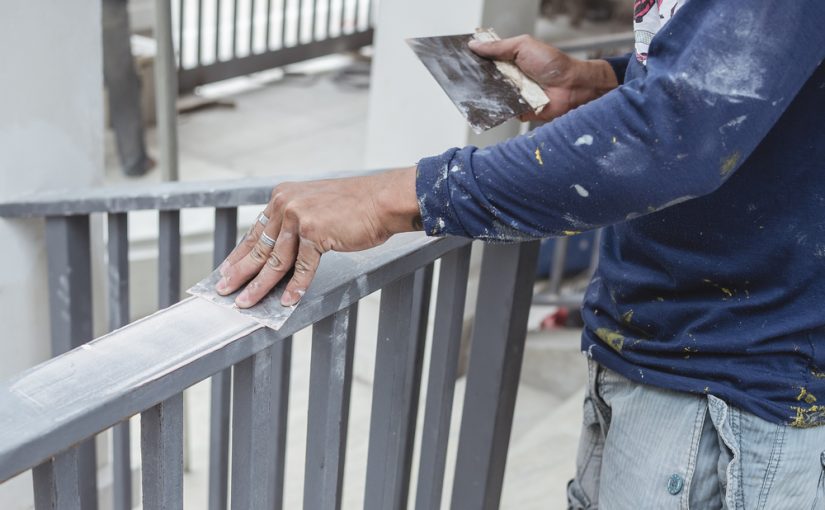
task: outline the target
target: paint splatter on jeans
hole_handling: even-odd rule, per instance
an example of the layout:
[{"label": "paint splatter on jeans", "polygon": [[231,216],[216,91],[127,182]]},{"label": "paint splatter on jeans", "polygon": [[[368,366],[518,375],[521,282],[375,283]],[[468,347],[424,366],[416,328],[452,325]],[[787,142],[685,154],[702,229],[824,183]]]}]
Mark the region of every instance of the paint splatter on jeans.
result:
[{"label": "paint splatter on jeans", "polygon": [[825,509],[825,427],[798,429],[771,423],[734,407],[711,395],[706,397],[670,391],[635,383],[589,360],[589,385],[584,404],[584,419],[578,454],[576,478],[568,485],[568,509],[573,510],[606,510],[634,508],[724,510],[776,510]]}]

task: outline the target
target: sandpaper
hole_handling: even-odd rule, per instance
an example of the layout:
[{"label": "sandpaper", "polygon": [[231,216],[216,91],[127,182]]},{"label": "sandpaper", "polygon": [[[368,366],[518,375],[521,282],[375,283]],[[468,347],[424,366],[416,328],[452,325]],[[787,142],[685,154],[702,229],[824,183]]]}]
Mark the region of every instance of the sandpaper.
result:
[{"label": "sandpaper", "polygon": [[493,61],[476,55],[467,44],[474,39],[489,41],[499,39],[493,30],[488,29],[472,34],[407,39],[408,44],[466,119],[476,133],[495,127],[510,119],[532,111],[539,111],[550,102],[539,86],[511,63]]},{"label": "sandpaper", "polygon": [[269,292],[259,303],[248,309],[241,309],[234,305],[235,299],[245,286],[230,295],[222,296],[216,292],[215,286],[222,277],[219,270],[215,270],[208,276],[186,291],[190,294],[202,298],[227,308],[231,308],[243,315],[251,318],[261,324],[275,330],[279,330],[295,309],[297,305],[286,307],[281,305],[280,300],[292,274],[286,275],[276,287]]}]

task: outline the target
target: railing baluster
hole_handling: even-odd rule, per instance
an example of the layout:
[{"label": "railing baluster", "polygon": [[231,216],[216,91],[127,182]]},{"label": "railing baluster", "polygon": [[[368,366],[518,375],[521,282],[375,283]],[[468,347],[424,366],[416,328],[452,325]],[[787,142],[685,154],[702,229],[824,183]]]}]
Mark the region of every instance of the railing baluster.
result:
[{"label": "railing baluster", "polygon": [[271,48],[270,40],[271,34],[271,15],[272,17],[271,6],[272,0],[266,0],[266,13],[265,36],[265,51],[269,51]]},{"label": "railing baluster", "polygon": [[325,36],[327,39],[331,38],[332,20],[332,4],[333,0],[326,0],[327,11],[326,13],[325,32]]},{"label": "railing baluster", "polygon": [[203,32],[203,0],[198,0],[197,5],[197,22],[196,59],[198,67],[202,65],[202,54]]},{"label": "railing baluster", "polygon": [[233,59],[237,56],[237,41],[238,19],[238,6],[239,0],[232,0],[233,10],[232,33],[232,46],[231,44],[232,52],[231,54]]},{"label": "railing baluster", "polygon": [[185,46],[184,41],[184,29],[185,25],[184,20],[184,8],[185,0],[179,0],[178,23],[178,29],[179,33],[178,42],[178,68],[182,70],[184,69],[183,61],[184,49]]},{"label": "railing baluster", "polygon": [[180,248],[180,211],[176,210],[159,212],[159,230],[158,289],[159,293],[158,302],[160,308],[166,308],[178,302],[180,298],[181,253]]},{"label": "railing baluster", "polygon": [[231,502],[232,510],[253,510],[273,508],[274,503],[271,499],[273,492],[269,487],[275,473],[275,457],[274,444],[271,437],[275,415],[272,411],[272,350],[268,348],[237,364],[233,371],[232,458],[232,479]]},{"label": "railing baluster", "polygon": [[141,413],[141,431],[143,506],[144,510],[183,510],[183,394],[180,393]]},{"label": "railing baluster", "polygon": [[[209,471],[209,510],[223,510],[227,508],[228,495],[229,428],[231,393],[231,369],[226,369],[213,376],[211,380]],[[237,237],[237,208],[215,208],[215,227],[213,257],[213,267],[219,266],[235,246]]]},{"label": "railing baluster", "polygon": [[75,510],[82,507],[80,495],[78,491],[79,482],[78,467],[78,448],[74,447],[61,453],[41,464],[33,469],[33,481],[35,510]]},{"label": "railing baluster", "polygon": [[345,31],[346,5],[347,0],[340,0],[340,21],[339,19],[340,29],[339,36],[345,35]]},{"label": "railing baluster", "polygon": [[177,103],[178,85],[178,70],[176,64],[173,36],[172,2],[164,0],[155,0],[155,36],[157,48],[155,62],[155,81],[157,128],[158,139],[160,150],[161,175],[163,180],[176,181],[178,177]]},{"label": "railing baluster", "polygon": [[[51,284],[49,290],[52,355],[57,356],[92,339],[91,262],[89,216],[46,217],[46,236],[49,280]],[[94,437],[80,444],[78,455],[78,468],[80,472],[78,479],[82,510],[97,509],[96,452]]]},{"label": "railing baluster", "polygon": [[274,431],[270,435],[274,448],[274,474],[271,481],[273,508],[278,509],[283,508],[283,500],[284,494],[286,445],[290,379],[292,337],[288,337],[272,345],[272,400],[273,422]]},{"label": "railing baluster", "polygon": [[418,386],[424,346],[420,335],[414,334],[416,324],[413,317],[416,289],[416,280],[423,281],[414,274],[410,274],[382,289],[377,343],[366,480],[365,510],[388,510],[404,508],[407,500],[418,396]]},{"label": "railing baluster", "polygon": [[[115,330],[129,323],[129,276],[128,253],[128,213],[110,213],[107,218],[108,232],[108,292],[109,330]],[[130,440],[130,431],[129,420],[113,426],[113,509],[118,510],[128,510],[132,508],[132,498]]]},{"label": "railing baluster", "polygon": [[308,409],[304,497],[304,509],[340,509],[342,495],[354,346],[357,316],[357,304],[315,323],[313,327],[312,350]]},{"label": "railing baluster", "polygon": [[303,19],[304,13],[303,15],[304,1],[306,0],[296,0],[298,8],[297,24],[296,37],[296,45],[302,44]]},{"label": "railing baluster", "polygon": [[531,301],[538,250],[538,242],[508,245],[486,245],[483,258],[461,426],[451,509],[496,509],[499,504],[526,335],[526,324]]},{"label": "railing baluster", "polygon": [[254,46],[255,24],[255,0],[249,0],[249,17],[250,15],[249,24],[249,49],[248,56],[254,55]]},{"label": "railing baluster", "polygon": [[416,499],[416,509],[427,510],[441,507],[443,483],[455,384],[457,374],[470,258],[471,246],[467,245],[445,255],[441,261],[427,388]]},{"label": "railing baluster", "polygon": [[288,16],[288,8],[289,0],[281,0],[282,7],[281,32],[281,44],[279,49],[285,48],[287,45],[286,40],[287,42]]},{"label": "railing baluster", "polygon": [[220,55],[221,55],[220,51],[221,33],[222,28],[221,25],[221,0],[215,0],[215,55],[214,62],[217,63],[221,61]]}]

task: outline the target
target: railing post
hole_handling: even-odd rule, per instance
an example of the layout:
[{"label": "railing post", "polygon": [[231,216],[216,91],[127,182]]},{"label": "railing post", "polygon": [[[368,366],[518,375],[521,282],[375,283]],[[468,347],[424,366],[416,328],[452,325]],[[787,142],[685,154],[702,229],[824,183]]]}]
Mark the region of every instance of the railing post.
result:
[{"label": "railing post", "polygon": [[78,448],[74,447],[50,459],[33,469],[33,481],[35,510],[75,510],[81,507],[81,500],[78,491],[79,484],[78,475]]},{"label": "railing post", "polygon": [[[52,355],[57,356],[93,339],[92,324],[90,225],[88,216],[53,216],[46,218],[46,238],[48,259],[50,312],[51,326]],[[93,510],[97,508],[96,453],[94,437],[80,444],[78,453],[79,489],[82,510]]]},{"label": "railing post", "polygon": [[335,510],[340,508],[342,495],[353,359],[357,314],[357,304],[315,323],[313,331],[308,410],[304,494],[304,508]]},{"label": "railing post", "polygon": [[[226,369],[213,376],[211,380],[210,434],[208,479],[209,483],[209,510],[226,510],[228,501],[229,428],[231,397],[231,369]],[[219,266],[235,246],[237,237],[237,208],[216,208],[215,213],[215,229],[213,253],[213,267]]]},{"label": "railing post", "polygon": [[[107,216],[108,238],[107,242],[108,254],[108,292],[109,330],[115,330],[129,323],[129,275],[128,252],[128,213],[112,213]],[[112,457],[113,467],[113,481],[112,486],[114,510],[130,510],[132,506],[132,482],[130,443],[130,426],[128,419],[113,427],[113,453]]]},{"label": "railing post", "polygon": [[141,437],[143,492],[143,510],[183,510],[183,394],[180,393],[141,413]]},{"label": "railing post", "polygon": [[419,471],[415,505],[418,510],[429,510],[441,507],[442,492],[455,384],[457,375],[470,259],[471,245],[466,245],[447,254],[441,260],[431,350],[424,421],[422,429]]},{"label": "railing post", "polygon": [[155,62],[155,77],[156,111],[162,180],[169,181],[178,180],[177,108],[176,104],[178,91],[177,70],[173,37],[171,0],[155,0],[155,36],[157,47]]},{"label": "railing post", "polygon": [[483,258],[464,403],[460,432],[451,509],[495,509],[499,507],[505,465],[526,337],[526,325],[531,301],[538,250],[538,241],[520,244],[502,245],[486,245]]},{"label": "railing post", "polygon": [[234,366],[232,429],[232,471],[231,506],[233,510],[253,510],[273,508],[272,493],[269,485],[273,482],[275,467],[274,443],[271,438],[274,415],[272,411],[272,350],[268,347]]},{"label": "railing post", "polygon": [[424,334],[419,334],[418,319],[420,312],[414,309],[423,304],[425,273],[424,268],[415,274],[408,275],[382,289],[376,355],[366,481],[365,510],[392,510],[405,508],[407,500],[415,431],[419,386],[424,345]]}]

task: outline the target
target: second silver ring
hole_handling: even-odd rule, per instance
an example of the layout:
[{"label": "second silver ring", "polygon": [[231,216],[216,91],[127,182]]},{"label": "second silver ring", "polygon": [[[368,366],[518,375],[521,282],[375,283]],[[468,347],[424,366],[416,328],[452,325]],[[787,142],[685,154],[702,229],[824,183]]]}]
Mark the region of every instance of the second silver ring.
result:
[{"label": "second silver ring", "polygon": [[261,212],[256,220],[264,226],[266,226],[269,221],[269,218],[262,212]]},{"label": "second silver ring", "polygon": [[264,232],[262,232],[261,235],[260,240],[266,245],[270,247],[274,247],[276,240],[273,239]]}]

